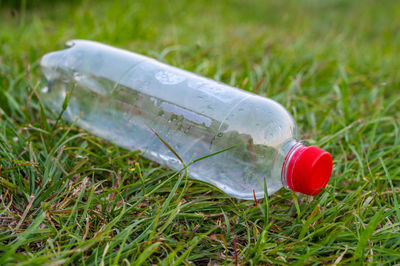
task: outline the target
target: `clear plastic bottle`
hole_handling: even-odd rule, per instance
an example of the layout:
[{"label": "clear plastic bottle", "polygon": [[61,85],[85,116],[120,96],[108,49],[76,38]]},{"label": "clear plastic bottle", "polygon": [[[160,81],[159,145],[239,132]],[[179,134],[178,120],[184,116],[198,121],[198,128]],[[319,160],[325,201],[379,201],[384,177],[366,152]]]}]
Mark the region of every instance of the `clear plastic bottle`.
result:
[{"label": "clear plastic bottle", "polygon": [[[213,184],[231,196],[242,199],[264,198],[264,184],[266,184],[268,194],[274,193],[283,186],[310,195],[314,195],[324,188],[330,177],[332,168],[332,159],[329,153],[315,147],[306,147],[296,140],[296,125],[290,114],[277,102],[162,63],[147,57],[91,41],[75,40],[67,42],[67,49],[47,54],[41,60],[42,70],[49,84],[42,91],[42,98],[48,106],[59,113],[67,93],[71,93],[68,106],[63,115],[64,119],[77,122],[79,126],[98,136],[130,150],[141,150],[143,156],[175,170],[182,169],[183,165],[174,153],[162,141],[160,137],[176,152],[186,165],[190,165],[187,170],[190,177]],[[195,160],[223,150],[225,151],[189,164]]]}]

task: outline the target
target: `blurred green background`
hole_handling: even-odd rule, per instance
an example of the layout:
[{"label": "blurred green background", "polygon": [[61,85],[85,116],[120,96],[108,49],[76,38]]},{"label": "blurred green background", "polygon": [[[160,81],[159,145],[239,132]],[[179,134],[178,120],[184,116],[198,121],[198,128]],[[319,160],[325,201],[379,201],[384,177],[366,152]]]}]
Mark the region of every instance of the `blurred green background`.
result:
[{"label": "blurred green background", "polygon": [[[132,1],[79,1],[0,0],[0,263],[42,264],[46,263],[99,264],[285,264],[400,263],[399,157],[400,83],[400,1],[345,1],[335,0],[267,1],[209,0],[179,1],[166,0]],[[58,114],[52,113],[41,105],[39,91],[44,83],[38,64],[40,57],[48,52],[62,48],[68,39],[94,40],[147,55],[176,66],[276,100],[291,112],[298,124],[300,137],[331,152],[334,158],[334,172],[326,190],[316,197],[306,197],[284,190],[259,203],[232,199],[213,187],[178,175],[140,157],[138,153],[126,151],[59,120]]]}]

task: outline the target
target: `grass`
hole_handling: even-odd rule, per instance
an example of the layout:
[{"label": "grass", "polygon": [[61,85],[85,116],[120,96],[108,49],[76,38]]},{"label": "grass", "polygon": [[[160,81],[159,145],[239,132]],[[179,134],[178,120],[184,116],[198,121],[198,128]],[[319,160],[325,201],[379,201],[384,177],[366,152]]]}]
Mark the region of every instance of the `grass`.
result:
[{"label": "grass", "polygon": [[[400,264],[400,211],[399,207],[400,161],[400,95],[400,57],[400,4],[396,1],[255,1],[162,1],[88,1],[63,2],[59,1],[0,1],[0,263],[38,264],[165,264],[364,264]],[[293,115],[298,124],[301,138],[331,152],[334,158],[333,176],[326,189],[316,197],[302,196],[283,189],[255,206],[255,202],[232,199],[212,186],[188,178],[140,157],[140,153],[123,150],[63,121],[57,121],[58,115],[42,107],[38,92],[44,83],[37,62],[44,53],[62,48],[65,41],[74,38],[91,39],[139,52],[177,66],[274,99],[284,105]]]}]

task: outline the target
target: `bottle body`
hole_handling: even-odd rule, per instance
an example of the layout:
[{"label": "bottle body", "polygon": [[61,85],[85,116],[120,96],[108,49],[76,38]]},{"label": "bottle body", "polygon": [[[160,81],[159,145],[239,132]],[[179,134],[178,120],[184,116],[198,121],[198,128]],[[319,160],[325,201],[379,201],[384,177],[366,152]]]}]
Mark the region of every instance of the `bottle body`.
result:
[{"label": "bottle body", "polygon": [[181,162],[163,142],[160,137],[176,152],[186,165],[191,164],[187,169],[189,176],[214,185],[233,197],[244,199],[264,198],[264,184],[269,195],[283,187],[281,175],[285,157],[296,144],[296,128],[294,120],[286,110],[276,102],[159,62],[153,59],[93,42],[77,40],[69,43],[70,47],[64,50],[47,54],[42,58],[41,67],[49,85],[43,90],[42,97],[46,104],[56,111],[60,111],[67,93],[71,93],[68,106],[63,115],[66,120],[75,121],[81,127],[98,136],[130,150],[141,150],[145,157],[175,170],[180,170],[183,166]]}]

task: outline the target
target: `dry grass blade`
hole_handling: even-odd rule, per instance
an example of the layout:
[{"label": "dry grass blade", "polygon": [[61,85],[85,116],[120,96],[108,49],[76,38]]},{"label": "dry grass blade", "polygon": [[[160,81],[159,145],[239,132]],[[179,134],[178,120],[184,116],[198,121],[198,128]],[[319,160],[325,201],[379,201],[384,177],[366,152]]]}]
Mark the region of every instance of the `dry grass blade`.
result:
[{"label": "dry grass blade", "polygon": [[186,167],[185,162],[183,160],[171,146],[156,132],[153,128],[148,125],[146,126],[157,136],[170,151],[176,156],[178,160],[182,163],[183,167]]},{"label": "dry grass blade", "polygon": [[18,230],[24,221],[31,208],[33,203],[35,199],[35,196],[33,195],[31,195],[29,199],[28,205],[26,207],[20,220],[17,225],[16,224],[15,230]]}]

